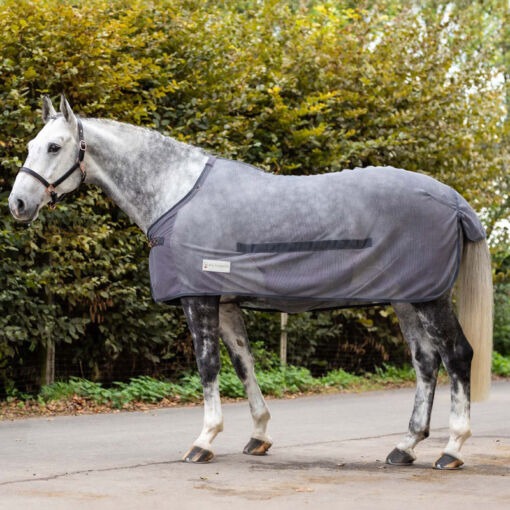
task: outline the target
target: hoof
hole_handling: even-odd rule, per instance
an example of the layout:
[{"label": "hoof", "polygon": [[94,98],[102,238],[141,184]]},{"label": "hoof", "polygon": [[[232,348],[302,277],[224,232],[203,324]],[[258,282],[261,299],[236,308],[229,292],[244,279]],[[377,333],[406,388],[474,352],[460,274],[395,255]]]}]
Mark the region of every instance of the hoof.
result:
[{"label": "hoof", "polygon": [[267,451],[272,445],[272,443],[253,438],[252,437],[245,447],[243,451],[244,454],[259,456],[265,455]]},{"label": "hoof", "polygon": [[461,460],[451,455],[447,454],[443,454],[434,464],[434,468],[440,470],[457,470],[465,463]]},{"label": "hoof", "polygon": [[414,462],[415,458],[407,452],[401,450],[395,447],[386,459],[386,463],[391,465],[404,466],[409,466]]},{"label": "hoof", "polygon": [[210,461],[214,456],[213,452],[202,448],[197,446],[193,446],[185,455],[182,460],[186,462],[199,463],[206,463]]}]

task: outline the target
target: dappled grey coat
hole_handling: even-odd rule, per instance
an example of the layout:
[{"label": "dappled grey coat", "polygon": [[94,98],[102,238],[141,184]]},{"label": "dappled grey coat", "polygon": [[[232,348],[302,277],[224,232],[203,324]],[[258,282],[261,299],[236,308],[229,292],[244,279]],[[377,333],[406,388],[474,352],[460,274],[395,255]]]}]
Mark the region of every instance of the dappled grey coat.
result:
[{"label": "dappled grey coat", "polygon": [[479,219],[469,205],[455,190],[427,176],[391,167],[372,167],[312,176],[277,176],[239,162],[210,158],[196,184],[186,197],[153,224],[148,233],[151,244],[150,269],[152,291],[154,300],[173,303],[182,296],[209,295],[238,296],[241,306],[296,311],[388,302],[416,302],[434,300],[453,286],[460,262],[463,235],[472,241],[484,239],[485,234]]}]

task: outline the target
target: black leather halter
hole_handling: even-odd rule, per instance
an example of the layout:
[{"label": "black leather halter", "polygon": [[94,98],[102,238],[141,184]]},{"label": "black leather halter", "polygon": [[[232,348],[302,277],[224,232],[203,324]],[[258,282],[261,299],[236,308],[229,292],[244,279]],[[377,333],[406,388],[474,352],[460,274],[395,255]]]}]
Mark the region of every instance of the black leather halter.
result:
[{"label": "black leather halter", "polygon": [[59,195],[57,194],[56,189],[59,185],[67,179],[78,169],[81,171],[81,180],[80,185],[83,183],[86,177],[86,171],[83,164],[83,161],[86,149],[86,144],[83,133],[83,126],[81,120],[77,117],[79,144],[79,148],[76,161],[72,167],[60,177],[52,183],[49,182],[38,173],[27,167],[21,167],[19,171],[30,175],[39,181],[50,195],[51,199],[48,205],[52,208],[65,197],[66,193]]}]

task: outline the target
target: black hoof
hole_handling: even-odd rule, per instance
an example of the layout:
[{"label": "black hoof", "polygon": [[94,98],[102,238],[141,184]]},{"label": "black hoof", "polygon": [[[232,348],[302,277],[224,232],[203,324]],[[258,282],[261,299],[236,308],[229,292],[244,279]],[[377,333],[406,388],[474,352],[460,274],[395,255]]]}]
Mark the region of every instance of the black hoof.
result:
[{"label": "black hoof", "polygon": [[196,446],[193,446],[185,455],[182,460],[186,462],[199,463],[206,463],[210,461],[214,456],[213,452]]},{"label": "black hoof", "polygon": [[463,466],[464,462],[461,460],[451,455],[447,454],[443,454],[434,464],[434,468],[440,470],[458,470]]},{"label": "black hoof", "polygon": [[411,465],[415,460],[413,456],[408,453],[397,448],[396,448],[386,457],[386,463],[391,465],[406,466]]},{"label": "black hoof", "polygon": [[265,455],[268,449],[271,447],[272,443],[265,441],[259,439],[251,438],[247,445],[245,447],[243,451],[244,454],[260,456]]}]

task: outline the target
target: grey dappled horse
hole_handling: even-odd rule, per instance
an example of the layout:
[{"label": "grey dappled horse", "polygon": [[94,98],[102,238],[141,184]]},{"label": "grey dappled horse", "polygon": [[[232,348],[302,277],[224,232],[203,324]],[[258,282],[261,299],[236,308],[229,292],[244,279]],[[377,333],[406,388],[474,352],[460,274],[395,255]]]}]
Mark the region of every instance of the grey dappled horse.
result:
[{"label": "grey dappled horse", "polygon": [[[147,235],[154,224],[170,230],[185,238],[181,245],[193,243],[196,228],[202,221],[209,239],[227,236],[229,230],[213,225],[218,211],[243,188],[243,175],[265,179],[268,175],[245,167],[236,187],[226,187],[218,196],[208,196],[204,168],[213,166],[210,156],[201,149],[175,141],[154,131],[108,120],[80,119],[73,112],[64,96],[57,114],[49,98],[43,100],[42,116],[45,126],[29,144],[28,158],[15,181],[9,200],[10,211],[18,221],[32,222],[45,204],[55,205],[63,195],[73,191],[83,182],[101,187]],[[387,463],[407,466],[415,460],[414,446],[429,435],[430,419],[439,366],[443,362],[451,381],[450,438],[434,467],[441,469],[456,469],[462,465],[460,449],[470,434],[470,398],[485,399],[489,391],[492,332],[492,285],[489,253],[483,234],[469,235],[454,215],[454,233],[459,235],[458,254],[448,255],[455,263],[443,294],[426,300],[400,299],[391,300],[412,355],[417,381],[414,406],[407,433],[388,456]],[[293,312],[291,300],[259,295],[241,298],[241,294],[190,291],[184,286],[179,297],[192,334],[204,395],[204,421],[202,431],[183,459],[192,462],[207,462],[213,457],[211,442],[223,428],[218,376],[220,367],[219,338],[223,340],[246,391],[255,428],[243,453],[262,456],[273,444],[266,430],[270,415],[255,377],[253,361],[240,307],[252,298],[254,305]],[[322,266],[335,265],[340,253],[350,253],[360,264],[349,268],[349,284],[364,272],[363,258],[380,244],[374,237],[330,239],[327,232],[319,232],[319,241],[281,239],[276,243],[238,243],[234,250],[245,270],[254,272],[258,287],[264,289],[266,272],[274,260],[292,260],[308,249],[319,252],[326,262]],[[305,194],[327,178],[319,177],[276,177],[270,182],[291,189],[307,207],[318,201],[327,204],[340,200]],[[203,258],[196,285],[214,285],[221,278],[234,278],[230,263],[237,258],[214,260],[208,252]],[[387,175],[399,182],[411,178],[422,179],[425,186],[443,186],[432,179],[400,170],[371,169],[339,172],[328,176],[343,175],[355,182],[367,174],[372,179]],[[415,220],[423,223],[420,232],[434,231],[442,226],[430,223],[435,211],[446,206],[442,198],[430,199],[430,193],[420,190],[431,205],[424,221],[421,212]],[[194,212],[184,213],[190,196],[202,188],[202,197],[214,204],[197,219]],[[168,229],[158,223],[177,207],[192,222],[178,234],[174,216]],[[295,214],[296,224],[291,223],[294,211],[289,212],[285,229],[298,230],[298,222],[317,230],[318,216]],[[150,250],[163,255],[157,261],[164,270],[172,271],[172,244],[168,242],[165,251]],[[304,310],[331,304],[336,301],[318,303],[301,295],[297,308]],[[454,312],[450,291],[458,272],[459,293],[457,303],[460,325]],[[354,213],[333,215],[334,224],[357,224]],[[311,285],[322,267],[303,272],[298,276]],[[207,172],[230,175],[229,163],[225,160]],[[476,221],[466,202],[455,214]],[[372,286],[374,278],[384,286],[385,270],[379,270],[376,278],[370,276],[364,285]],[[327,186],[328,197],[347,195],[344,189]],[[378,203],[381,210],[392,201],[393,194],[385,192]],[[168,231],[151,239],[152,246],[164,245]],[[271,203],[285,211],[287,201],[273,198]],[[266,264],[264,271],[254,269],[250,259]],[[459,203],[462,199],[444,186],[442,190]],[[242,227],[249,231],[258,218],[253,214],[252,221]],[[410,264],[421,257],[419,252],[412,256]],[[229,215],[240,215],[239,205]],[[357,203],[353,202],[348,211],[356,211]],[[398,248],[390,256],[399,258]],[[396,296],[406,296],[404,288]],[[271,194],[271,185],[263,193]]]}]

